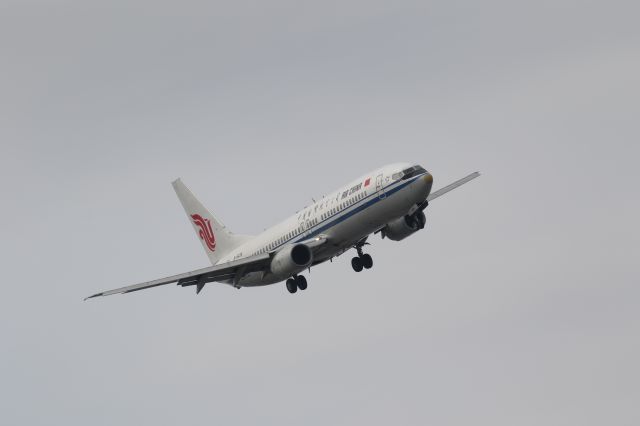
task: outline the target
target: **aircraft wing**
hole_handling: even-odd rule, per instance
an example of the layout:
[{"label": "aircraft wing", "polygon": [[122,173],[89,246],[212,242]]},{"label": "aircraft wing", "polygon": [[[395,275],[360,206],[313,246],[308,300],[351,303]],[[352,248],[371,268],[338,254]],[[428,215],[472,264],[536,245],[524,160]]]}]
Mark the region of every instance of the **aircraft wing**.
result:
[{"label": "aircraft wing", "polygon": [[432,193],[428,196],[426,201],[428,202],[466,183],[480,176],[480,172],[475,172],[438,190]]},{"label": "aircraft wing", "polygon": [[200,287],[209,282],[231,279],[235,278],[236,274],[242,269],[242,273],[252,272],[262,270],[269,267],[271,257],[269,253],[261,254],[240,259],[172,276],[151,281],[119,288],[98,293],[90,296],[84,299],[123,293],[128,293],[173,283],[184,286],[196,285]]},{"label": "aircraft wing", "polygon": [[[238,281],[245,273],[268,270],[271,263],[272,253],[264,253],[192,271],[168,277],[142,283],[123,287],[98,293],[87,297],[83,300],[101,296],[106,296],[115,294],[128,293],[168,284],[176,283],[182,287],[196,285],[198,293],[206,283],[233,279]],[[297,243],[307,245],[312,251],[326,242],[326,237],[320,236]]]}]

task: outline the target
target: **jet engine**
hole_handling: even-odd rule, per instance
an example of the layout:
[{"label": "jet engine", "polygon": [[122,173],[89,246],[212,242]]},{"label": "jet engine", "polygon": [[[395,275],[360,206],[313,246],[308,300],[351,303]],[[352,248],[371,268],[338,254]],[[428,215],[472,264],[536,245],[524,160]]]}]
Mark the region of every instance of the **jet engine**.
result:
[{"label": "jet engine", "polygon": [[288,245],[279,250],[274,256],[271,262],[270,268],[272,273],[277,276],[288,277],[300,272],[307,268],[313,262],[313,256],[310,248],[304,244],[297,244],[295,245]]},{"label": "jet engine", "polygon": [[426,222],[426,218],[423,211],[419,211],[411,215],[406,215],[395,220],[387,224],[385,228],[382,230],[383,236],[388,238],[394,241],[398,241],[402,240],[423,228]]}]

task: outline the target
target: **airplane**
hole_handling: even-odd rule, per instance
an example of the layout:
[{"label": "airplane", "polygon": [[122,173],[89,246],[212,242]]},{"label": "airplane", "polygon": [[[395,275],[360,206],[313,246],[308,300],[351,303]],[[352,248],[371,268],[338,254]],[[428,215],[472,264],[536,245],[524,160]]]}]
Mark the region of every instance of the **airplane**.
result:
[{"label": "airplane", "polygon": [[182,287],[195,286],[197,295],[210,282],[224,283],[237,288],[269,285],[285,281],[289,293],[307,289],[307,280],[302,272],[355,248],[357,255],[351,259],[351,266],[356,273],[373,267],[372,257],[363,250],[370,236],[376,234],[393,241],[401,241],[425,227],[426,219],[424,211],[431,201],[479,176],[480,172],[475,172],[432,193],[433,176],[420,165],[408,163],[396,163],[381,167],[362,176],[299,211],[294,215],[256,236],[234,234],[201,204],[180,179],[171,183],[212,265],[204,268],[168,277],[93,294],[85,299],[137,291],[174,283]]}]

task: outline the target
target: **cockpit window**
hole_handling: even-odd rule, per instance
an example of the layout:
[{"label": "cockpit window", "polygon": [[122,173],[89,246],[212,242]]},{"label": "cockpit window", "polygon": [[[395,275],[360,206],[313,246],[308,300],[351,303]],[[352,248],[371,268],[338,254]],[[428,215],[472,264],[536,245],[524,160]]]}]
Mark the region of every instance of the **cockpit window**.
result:
[{"label": "cockpit window", "polygon": [[402,172],[397,172],[399,173],[394,173],[392,176],[392,180],[398,180],[402,178],[403,174]]},{"label": "cockpit window", "polygon": [[426,170],[420,166],[415,166],[406,169],[402,171],[402,179],[405,180],[420,174],[425,173],[426,173]]}]

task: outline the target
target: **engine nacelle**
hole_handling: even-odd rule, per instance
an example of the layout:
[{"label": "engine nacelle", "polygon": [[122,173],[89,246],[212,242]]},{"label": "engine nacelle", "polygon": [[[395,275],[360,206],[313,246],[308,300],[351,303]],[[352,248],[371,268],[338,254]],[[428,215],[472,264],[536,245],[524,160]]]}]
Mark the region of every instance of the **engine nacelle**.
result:
[{"label": "engine nacelle", "polygon": [[285,278],[298,273],[307,268],[313,262],[313,256],[310,248],[304,244],[288,245],[278,251],[274,256],[271,262],[270,269],[273,274]]},{"label": "engine nacelle", "polygon": [[382,232],[383,232],[383,236],[395,241],[399,241],[404,239],[423,228],[426,221],[425,213],[421,211],[411,215],[406,215],[395,220],[386,225]]}]

